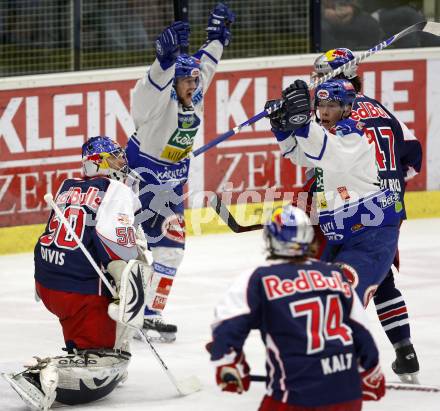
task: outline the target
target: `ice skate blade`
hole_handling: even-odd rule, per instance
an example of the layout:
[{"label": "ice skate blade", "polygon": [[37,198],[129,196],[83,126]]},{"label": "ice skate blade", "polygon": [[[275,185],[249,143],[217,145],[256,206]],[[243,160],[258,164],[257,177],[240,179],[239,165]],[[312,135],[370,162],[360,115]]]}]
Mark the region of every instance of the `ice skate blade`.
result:
[{"label": "ice skate blade", "polygon": [[[163,333],[165,332],[160,333],[156,331],[152,330],[150,330],[142,329],[141,331],[147,339],[153,343],[173,343],[176,339],[176,334],[174,333]],[[137,333],[134,338],[141,341],[141,338]]]},{"label": "ice skate blade", "polygon": [[416,373],[409,373],[397,375],[398,376],[402,383],[409,384],[420,385],[420,382],[418,378],[418,372],[414,372]]}]

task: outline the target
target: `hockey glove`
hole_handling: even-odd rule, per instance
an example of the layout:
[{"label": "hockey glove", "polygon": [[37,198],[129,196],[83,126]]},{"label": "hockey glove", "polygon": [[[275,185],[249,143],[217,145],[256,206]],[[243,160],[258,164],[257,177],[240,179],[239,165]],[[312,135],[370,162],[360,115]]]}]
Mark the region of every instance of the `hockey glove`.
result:
[{"label": "hockey glove", "polygon": [[362,397],[364,401],[377,401],[385,395],[385,378],[383,374],[379,364],[374,367],[361,373],[362,383]]},{"label": "hockey glove", "polygon": [[206,29],[207,33],[208,41],[219,40],[226,48],[230,43],[231,37],[230,26],[235,20],[235,15],[226,5],[222,3],[218,3],[212,11],[211,11],[208,22],[208,25]]},{"label": "hockey glove", "polygon": [[284,100],[278,99],[276,100],[269,100],[265,103],[264,110],[268,111],[268,117],[271,125],[274,130],[279,130],[283,127],[282,124],[283,118],[285,114],[285,110],[282,105]]},{"label": "hockey glove", "polygon": [[176,58],[179,53],[179,47],[182,46],[187,47],[189,43],[190,26],[187,22],[177,21],[162,31],[156,41],[156,56],[163,70],[166,70],[172,66],[175,62]]},{"label": "hockey glove", "polygon": [[[250,383],[250,367],[246,361],[244,353],[237,354],[233,349],[232,351],[219,360],[213,362],[216,367],[216,382],[223,391],[236,393],[240,394],[249,389]],[[206,345],[206,349],[211,352],[212,341]]]},{"label": "hockey glove", "polygon": [[310,95],[307,84],[301,80],[297,80],[282,92],[283,102],[283,107],[285,111],[285,114],[282,125],[284,131],[292,130],[293,131],[302,127],[309,123],[311,118],[311,110]]}]

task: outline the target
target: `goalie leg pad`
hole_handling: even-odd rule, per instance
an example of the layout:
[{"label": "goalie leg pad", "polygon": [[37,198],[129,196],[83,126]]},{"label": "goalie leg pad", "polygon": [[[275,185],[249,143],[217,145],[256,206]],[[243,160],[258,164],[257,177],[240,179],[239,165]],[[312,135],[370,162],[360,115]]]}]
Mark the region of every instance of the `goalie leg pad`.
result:
[{"label": "goalie leg pad", "polygon": [[116,386],[126,378],[126,373],[131,355],[127,352],[112,350],[86,350],[73,355],[53,358],[53,363],[57,366],[59,377],[56,400],[61,403],[69,405],[82,404],[98,400],[106,396],[114,390]]},{"label": "goalie leg pad", "polygon": [[55,400],[63,404],[72,405],[88,403],[102,398],[111,393],[118,384],[126,379],[127,369],[131,355],[126,352],[102,349],[104,350],[91,350],[79,351],[74,354],[39,360],[37,365],[29,366],[27,371],[14,375],[3,375],[4,378],[32,410],[46,411],[50,408]]},{"label": "goalie leg pad", "polygon": [[122,273],[119,292],[119,301],[110,304],[108,311],[110,317],[119,323],[140,329],[143,324],[143,315],[146,303],[146,297],[145,292],[147,285],[147,281],[151,274],[151,268],[146,264],[137,260],[130,260]]}]

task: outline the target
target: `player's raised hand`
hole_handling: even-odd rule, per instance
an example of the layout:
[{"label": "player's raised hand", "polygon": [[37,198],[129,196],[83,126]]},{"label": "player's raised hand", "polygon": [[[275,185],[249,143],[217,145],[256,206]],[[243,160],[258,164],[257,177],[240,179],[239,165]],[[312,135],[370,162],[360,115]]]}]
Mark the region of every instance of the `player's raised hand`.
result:
[{"label": "player's raised hand", "polygon": [[188,47],[189,45],[190,26],[188,22],[179,21],[175,21],[171,26],[176,33],[177,34],[178,42],[180,47]]},{"label": "player's raised hand", "polygon": [[361,373],[362,383],[362,396],[364,401],[377,401],[385,395],[385,378],[383,373],[379,364],[374,367]]},{"label": "player's raised hand", "polygon": [[226,48],[230,43],[231,37],[230,26],[235,20],[235,15],[226,5],[222,3],[218,3],[211,12],[209,17],[208,24],[207,28],[206,28],[208,40],[210,41],[215,40],[219,40]]},{"label": "player's raised hand", "polygon": [[162,69],[166,70],[174,64],[179,51],[180,46],[187,47],[189,44],[189,40],[190,28],[187,22],[177,21],[163,30],[156,41],[156,55],[161,65]]},{"label": "player's raised hand", "polygon": [[311,108],[310,95],[307,84],[302,80],[298,79],[282,92],[283,102],[283,106],[286,112],[287,117],[286,120],[286,130],[295,130],[305,125],[310,121],[311,115]]}]

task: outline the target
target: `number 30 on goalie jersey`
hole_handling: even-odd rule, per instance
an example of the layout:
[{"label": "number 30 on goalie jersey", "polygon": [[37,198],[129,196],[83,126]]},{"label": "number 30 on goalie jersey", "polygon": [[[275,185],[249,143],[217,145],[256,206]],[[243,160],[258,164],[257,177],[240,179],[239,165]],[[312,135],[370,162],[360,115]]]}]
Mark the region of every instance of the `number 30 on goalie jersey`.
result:
[{"label": "number 30 on goalie jersey", "polygon": [[323,397],[329,389],[341,393],[341,398],[357,398],[360,394],[360,379],[357,367],[358,359],[363,369],[369,369],[378,363],[378,352],[373,339],[367,328],[368,321],[360,301],[337,266],[314,260],[309,260],[298,264],[282,261],[276,264],[259,267],[250,274],[243,275],[237,279],[215,310],[216,315],[213,330],[212,361],[221,360],[232,350],[240,352],[250,330],[259,328],[266,346],[266,368],[270,381],[268,385],[274,391],[294,393],[299,403],[309,406],[320,402],[315,399]]},{"label": "number 30 on goalie jersey", "polygon": [[[103,177],[94,177],[81,179],[67,179],[62,183],[55,200],[78,237],[90,253],[97,264],[105,268],[111,260],[129,260],[137,257],[134,223],[134,215],[140,207],[139,200],[129,187],[120,182]],[[52,212],[44,233],[40,238],[35,248],[35,278],[44,287],[55,290],[85,294],[100,294],[105,292],[98,276],[72,236],[56,215]]]}]

